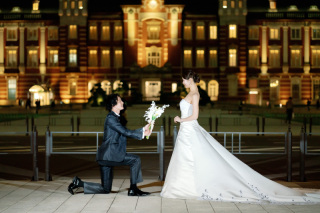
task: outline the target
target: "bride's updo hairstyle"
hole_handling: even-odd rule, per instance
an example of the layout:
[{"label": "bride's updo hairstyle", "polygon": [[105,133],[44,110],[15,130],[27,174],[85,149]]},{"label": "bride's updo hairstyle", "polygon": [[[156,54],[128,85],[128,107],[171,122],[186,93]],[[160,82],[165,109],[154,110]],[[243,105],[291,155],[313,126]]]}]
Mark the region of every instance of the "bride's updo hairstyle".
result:
[{"label": "bride's updo hairstyle", "polygon": [[200,78],[198,74],[191,70],[190,70],[183,72],[182,78],[188,80],[191,78],[192,78],[195,83],[199,83],[200,82]]}]

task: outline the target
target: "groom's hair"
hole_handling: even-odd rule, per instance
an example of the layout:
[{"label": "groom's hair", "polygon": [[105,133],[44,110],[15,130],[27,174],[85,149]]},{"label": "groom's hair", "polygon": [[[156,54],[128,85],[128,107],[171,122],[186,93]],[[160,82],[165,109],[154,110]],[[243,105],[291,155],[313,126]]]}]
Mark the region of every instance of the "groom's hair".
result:
[{"label": "groom's hair", "polygon": [[111,111],[114,105],[115,106],[117,103],[118,97],[120,97],[119,94],[111,94],[107,96],[106,101],[106,109],[109,111]]}]

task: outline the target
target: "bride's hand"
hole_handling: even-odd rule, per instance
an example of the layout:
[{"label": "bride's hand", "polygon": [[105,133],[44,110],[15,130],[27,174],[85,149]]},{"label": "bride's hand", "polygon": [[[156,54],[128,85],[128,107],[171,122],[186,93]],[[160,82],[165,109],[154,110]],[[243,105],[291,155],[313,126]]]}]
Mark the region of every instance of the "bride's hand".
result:
[{"label": "bride's hand", "polygon": [[181,118],[178,116],[177,115],[174,119],[174,121],[175,123],[180,122],[181,122]]}]

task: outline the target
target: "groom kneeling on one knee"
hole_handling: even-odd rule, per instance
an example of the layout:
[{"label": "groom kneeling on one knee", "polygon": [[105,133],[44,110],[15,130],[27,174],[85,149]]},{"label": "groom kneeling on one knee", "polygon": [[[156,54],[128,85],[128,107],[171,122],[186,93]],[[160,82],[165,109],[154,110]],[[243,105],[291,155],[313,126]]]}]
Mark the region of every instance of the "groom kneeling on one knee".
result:
[{"label": "groom kneeling on one knee", "polygon": [[130,130],[128,129],[120,123],[120,111],[124,109],[124,103],[118,94],[110,94],[107,98],[106,108],[110,111],[105,120],[104,129],[103,141],[96,154],[96,160],[100,166],[101,184],[97,183],[85,182],[76,176],[73,179],[73,180],[68,187],[68,191],[73,195],[74,194],[73,190],[79,187],[84,187],[84,194],[107,194],[111,192],[113,177],[113,166],[121,166],[125,165],[130,166],[130,187],[128,191],[128,196],[145,196],[151,193],[142,191],[137,187],[137,183],[143,182],[141,170],[141,161],[139,156],[132,154],[126,153],[127,137],[136,138],[134,139],[142,140],[145,136],[149,136],[152,132],[149,128],[150,124],[149,124],[142,128],[135,130]]}]

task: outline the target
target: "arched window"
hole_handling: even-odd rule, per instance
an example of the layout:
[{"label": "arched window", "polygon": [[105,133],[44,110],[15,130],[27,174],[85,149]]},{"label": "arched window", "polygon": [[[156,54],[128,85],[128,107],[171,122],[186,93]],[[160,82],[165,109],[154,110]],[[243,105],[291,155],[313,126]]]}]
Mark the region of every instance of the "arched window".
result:
[{"label": "arched window", "polygon": [[106,93],[106,95],[108,95],[112,93],[112,89],[111,82],[107,80],[105,80],[101,82],[101,87]]},{"label": "arched window", "polygon": [[122,82],[120,80],[116,80],[113,84],[113,90],[115,90],[119,88],[122,88]]},{"label": "arched window", "polygon": [[202,89],[206,91],[206,85],[205,81],[201,80],[200,81],[198,84],[200,87]]},{"label": "arched window", "polygon": [[210,82],[209,80],[208,87],[208,96],[210,97],[211,101],[215,101],[218,100],[219,90],[219,85],[217,81],[215,80],[211,80]]}]

